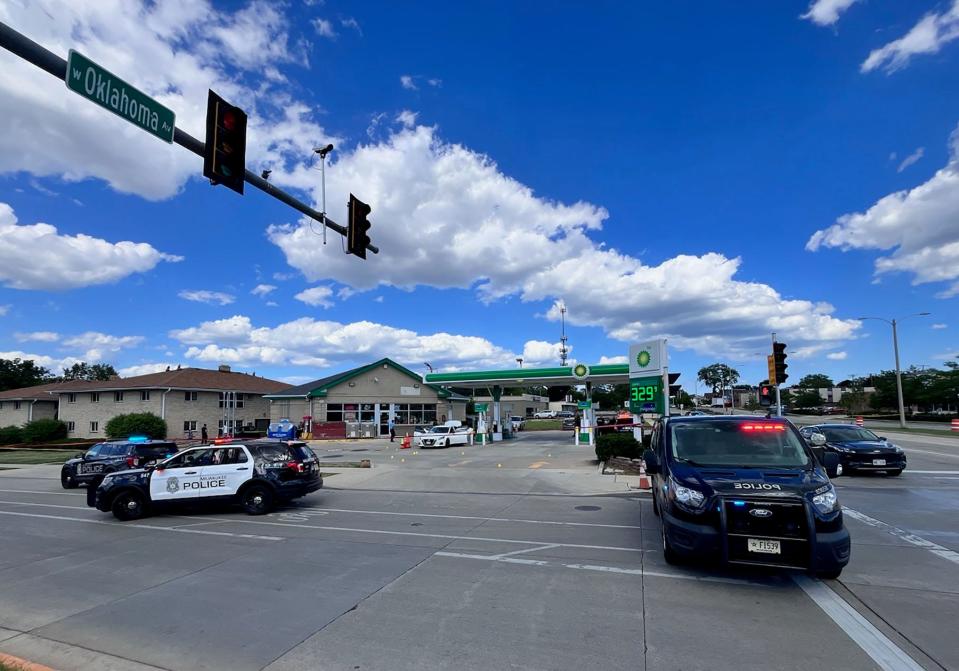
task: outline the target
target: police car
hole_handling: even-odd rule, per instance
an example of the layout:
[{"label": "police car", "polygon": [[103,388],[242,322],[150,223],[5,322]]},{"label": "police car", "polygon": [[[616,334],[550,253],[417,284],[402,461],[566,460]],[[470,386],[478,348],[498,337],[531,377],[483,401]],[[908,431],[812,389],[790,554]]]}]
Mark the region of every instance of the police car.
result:
[{"label": "police car", "polygon": [[180,504],[215,503],[239,503],[248,514],[257,515],[268,513],[276,503],[304,496],[321,488],[323,483],[316,456],[304,442],[264,440],[203,446],[188,449],[146,468],[121,471],[106,475],[97,489],[88,489],[87,504],[103,512],[111,512],[120,520],[134,520],[165,507]]},{"label": "police car", "polygon": [[106,474],[121,470],[142,467],[175,454],[178,450],[177,444],[171,441],[151,440],[144,436],[132,436],[126,440],[110,441],[96,444],[86,452],[66,461],[61,470],[61,486],[66,489],[73,489],[82,484],[94,485]]},{"label": "police car", "polygon": [[817,439],[811,448],[788,420],[737,416],[668,417],[654,428],[650,449],[644,453],[646,471],[652,476],[654,513],[661,517],[663,553],[667,562],[674,563],[689,557],[715,557],[732,564],[781,567],[807,570],[822,577],[837,578],[850,558],[850,536],[844,526],[841,506],[830,478],[836,475],[839,460],[834,453],[823,451]]}]

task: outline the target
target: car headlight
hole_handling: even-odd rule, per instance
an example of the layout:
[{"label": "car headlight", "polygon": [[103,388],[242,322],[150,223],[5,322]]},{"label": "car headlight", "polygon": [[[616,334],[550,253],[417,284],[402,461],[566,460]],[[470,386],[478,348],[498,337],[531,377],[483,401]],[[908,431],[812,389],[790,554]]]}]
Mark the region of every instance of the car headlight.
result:
[{"label": "car headlight", "polygon": [[837,445],[830,445],[839,452],[849,454],[854,452],[853,449],[845,446],[836,444]]},{"label": "car headlight", "polygon": [[898,454],[903,454],[903,450],[900,446],[892,444],[889,445],[894,449],[894,451]]},{"label": "car headlight", "polygon": [[835,511],[839,508],[838,498],[834,488],[831,484],[817,491],[820,492],[813,496],[812,501],[815,509],[819,514],[823,515],[831,513]]},{"label": "car headlight", "polygon": [[670,478],[669,486],[671,487],[675,502],[682,508],[691,512],[701,512],[705,502],[705,495],[700,491],[681,485],[674,479]]}]

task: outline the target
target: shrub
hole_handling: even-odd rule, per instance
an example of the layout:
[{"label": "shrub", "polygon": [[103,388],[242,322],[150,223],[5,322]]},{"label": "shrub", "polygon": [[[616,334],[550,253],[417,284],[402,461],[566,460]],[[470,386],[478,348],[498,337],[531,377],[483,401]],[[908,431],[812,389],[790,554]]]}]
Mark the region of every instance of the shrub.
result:
[{"label": "shrub", "polygon": [[23,432],[21,428],[17,426],[12,425],[0,428],[0,445],[14,444],[23,442]]},{"label": "shrub", "polygon": [[26,424],[22,430],[23,441],[30,443],[38,443],[56,440],[66,438],[68,433],[68,428],[66,423],[52,418],[33,420]]},{"label": "shrub", "polygon": [[635,439],[631,433],[614,432],[616,433],[601,433],[597,438],[595,450],[597,458],[601,461],[606,461],[610,458],[616,456],[631,458],[640,458],[642,451],[639,442]]},{"label": "shrub", "polygon": [[144,435],[151,439],[165,439],[167,434],[167,426],[165,420],[152,413],[131,413],[116,416],[107,422],[105,429],[107,437],[111,439],[125,439],[132,435]]}]

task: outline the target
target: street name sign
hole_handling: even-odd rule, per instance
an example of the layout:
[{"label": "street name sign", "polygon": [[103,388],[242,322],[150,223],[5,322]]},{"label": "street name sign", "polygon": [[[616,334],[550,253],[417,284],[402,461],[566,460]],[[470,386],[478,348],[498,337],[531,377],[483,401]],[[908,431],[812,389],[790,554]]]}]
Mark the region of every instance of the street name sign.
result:
[{"label": "street name sign", "polygon": [[488,403],[475,403],[474,406],[476,413],[483,413],[488,411]]},{"label": "street name sign", "polygon": [[591,406],[591,401],[586,400],[588,401],[578,401],[577,405],[578,409],[589,409]]},{"label": "street name sign", "polygon": [[169,143],[173,141],[175,122],[175,113],[81,54],[71,49],[69,53],[65,83],[69,89],[123,118],[134,125]]}]

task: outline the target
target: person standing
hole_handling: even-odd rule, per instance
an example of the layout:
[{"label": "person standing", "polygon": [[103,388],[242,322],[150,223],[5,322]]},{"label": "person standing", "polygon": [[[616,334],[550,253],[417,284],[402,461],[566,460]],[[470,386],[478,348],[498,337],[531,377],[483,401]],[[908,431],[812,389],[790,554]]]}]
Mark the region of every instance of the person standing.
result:
[{"label": "person standing", "polygon": [[204,444],[208,442],[208,432],[206,424],[203,424],[201,430],[201,440]]},{"label": "person standing", "polygon": [[390,442],[394,442],[395,434],[395,424],[394,419],[391,415],[388,420],[388,429],[390,437]]}]

